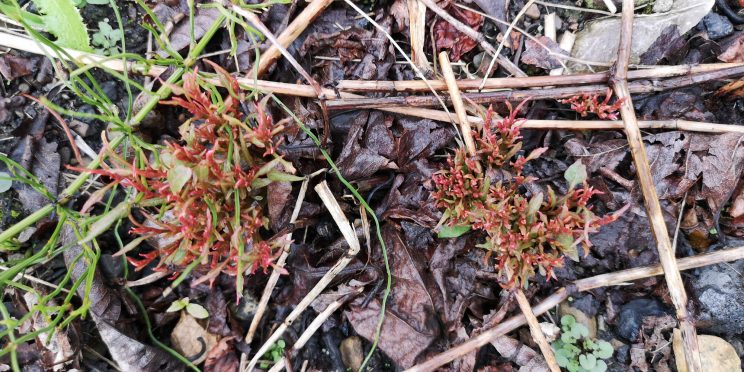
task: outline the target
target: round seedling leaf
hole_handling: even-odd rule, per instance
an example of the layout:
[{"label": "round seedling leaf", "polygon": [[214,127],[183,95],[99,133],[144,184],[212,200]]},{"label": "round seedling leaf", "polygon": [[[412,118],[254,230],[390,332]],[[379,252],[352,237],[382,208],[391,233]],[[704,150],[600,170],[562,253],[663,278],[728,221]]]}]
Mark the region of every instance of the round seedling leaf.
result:
[{"label": "round seedling leaf", "polygon": [[603,340],[598,340],[600,341],[597,341],[598,350],[594,353],[598,358],[602,359],[606,359],[611,358],[614,352],[612,345],[608,342]]},{"label": "round seedling leaf", "polygon": [[189,303],[189,300],[187,296],[186,298],[180,299],[173,302],[171,304],[167,310],[165,311],[168,312],[174,312],[179,311],[186,307]]},{"label": "round seedling leaf", "polygon": [[595,356],[591,354],[581,354],[579,357],[579,362],[581,367],[587,370],[591,370],[596,366],[597,360]]},{"label": "round seedling leaf", "polygon": [[198,304],[193,303],[189,303],[186,307],[186,310],[189,314],[195,318],[200,319],[204,319],[208,317],[209,315],[208,311],[202,306]]}]

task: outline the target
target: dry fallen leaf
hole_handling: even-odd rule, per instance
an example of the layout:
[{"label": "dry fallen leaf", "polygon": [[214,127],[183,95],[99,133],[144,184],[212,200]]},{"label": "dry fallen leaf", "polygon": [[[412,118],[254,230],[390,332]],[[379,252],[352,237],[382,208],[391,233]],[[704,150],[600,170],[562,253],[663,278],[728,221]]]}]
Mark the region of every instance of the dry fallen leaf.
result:
[{"label": "dry fallen leaf", "polygon": [[195,318],[186,312],[182,312],[179,320],[171,335],[171,341],[175,349],[183,355],[193,361],[194,364],[199,364],[206,360],[208,352],[214,348],[217,344],[217,337],[207,331],[197,322]]}]

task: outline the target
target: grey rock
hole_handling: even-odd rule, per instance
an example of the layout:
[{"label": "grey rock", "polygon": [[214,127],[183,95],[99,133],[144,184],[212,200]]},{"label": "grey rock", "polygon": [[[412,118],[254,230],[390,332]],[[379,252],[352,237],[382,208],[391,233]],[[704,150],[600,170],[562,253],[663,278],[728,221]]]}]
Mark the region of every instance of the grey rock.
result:
[{"label": "grey rock", "polygon": [[693,282],[693,290],[700,305],[700,313],[698,317],[698,326],[712,332],[726,334],[744,334],[744,281],[739,277],[737,272],[744,270],[744,259],[727,265],[714,265],[699,270],[700,274],[699,279]]},{"label": "grey rock", "polygon": [[661,13],[668,12],[672,7],[674,1],[672,0],[657,0],[654,5],[653,8],[654,13]]},{"label": "grey rock", "polygon": [[[664,29],[671,25],[677,25],[680,34],[684,34],[699,23],[705,15],[710,12],[715,0],[675,0],[668,14],[636,17],[633,24],[633,30],[631,50],[631,63],[637,63],[641,55],[646,52],[661,34]],[[572,52],[573,57],[587,61],[606,62],[611,62],[616,59],[619,42],[621,22],[620,18],[613,18],[588,22],[582,31],[577,34],[575,43]],[[587,66],[580,63],[570,63],[569,67],[576,71],[583,71],[588,70]]]},{"label": "grey rock", "polygon": [[715,40],[728,36],[733,33],[734,29],[733,25],[727,17],[712,12],[704,17],[703,22],[707,31],[708,35],[710,39]]},{"label": "grey rock", "polygon": [[632,300],[621,307],[617,320],[617,333],[623,338],[633,343],[638,339],[643,321],[644,317],[655,316],[663,316],[671,313],[660,302],[654,299],[645,299],[641,298]]}]

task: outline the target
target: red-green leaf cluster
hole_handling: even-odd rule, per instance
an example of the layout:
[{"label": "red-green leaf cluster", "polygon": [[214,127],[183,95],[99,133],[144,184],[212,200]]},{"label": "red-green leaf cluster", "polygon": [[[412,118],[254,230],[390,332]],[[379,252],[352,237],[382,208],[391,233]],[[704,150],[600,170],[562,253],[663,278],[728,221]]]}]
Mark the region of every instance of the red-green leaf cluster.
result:
[{"label": "red-green leaf cluster", "polygon": [[610,88],[608,88],[603,100],[600,100],[600,94],[584,94],[573,96],[567,99],[559,100],[562,103],[571,105],[571,109],[575,111],[581,115],[581,117],[585,117],[590,113],[597,115],[600,119],[615,120],[618,118],[618,112],[625,98],[616,100],[613,104],[609,104],[612,97],[612,92]]},{"label": "red-green leaf cluster", "polygon": [[197,282],[212,281],[221,273],[238,276],[238,296],[241,291],[243,273],[261,268],[265,269],[272,264],[278,243],[262,239],[259,230],[267,226],[268,220],[264,214],[267,187],[271,182],[293,180],[297,178],[279,169],[291,169],[291,165],[278,156],[273,138],[283,127],[275,125],[261,103],[253,103],[249,115],[240,110],[245,97],[236,81],[220,69],[220,77],[230,93],[223,98],[212,89],[202,89],[196,73],[185,75],[183,88],[174,87],[174,92],[182,95],[162,103],[180,106],[188,110],[193,117],[180,127],[182,142],[168,142],[161,150],[150,155],[156,160],[139,157],[138,161],[124,159],[111,152],[111,160],[116,165],[95,172],[109,177],[116,183],[136,190],[135,205],[145,217],[144,221],[136,221],[131,233],[159,242],[153,250],[128,259],[138,270],[156,260],[158,270],[177,275],[194,262],[202,276]]},{"label": "red-green leaf cluster", "polygon": [[487,259],[494,264],[503,280],[501,285],[508,287],[523,285],[538,272],[549,279],[554,277],[554,268],[563,266],[563,255],[578,261],[578,248],[582,248],[586,254],[590,246],[589,234],[615,219],[617,215],[600,218],[594,214],[588,204],[591,197],[599,193],[587,185],[581,175],[585,178],[585,170],[580,163],[575,164],[566,175],[571,185],[567,195],[559,196],[548,186],[546,197],[541,193],[528,196],[524,186],[536,180],[523,174],[525,164],[541,155],[547,148],[540,148],[533,151],[526,157],[519,155],[522,145],[517,116],[518,108],[503,120],[494,120],[490,109],[487,115],[481,132],[473,131],[477,149],[476,157],[469,157],[464,149],[459,149],[447,161],[447,167],[437,172],[433,177],[436,189],[433,194],[438,207],[444,209],[444,220],[447,232],[475,230],[483,232],[487,239],[477,246],[487,250]]}]

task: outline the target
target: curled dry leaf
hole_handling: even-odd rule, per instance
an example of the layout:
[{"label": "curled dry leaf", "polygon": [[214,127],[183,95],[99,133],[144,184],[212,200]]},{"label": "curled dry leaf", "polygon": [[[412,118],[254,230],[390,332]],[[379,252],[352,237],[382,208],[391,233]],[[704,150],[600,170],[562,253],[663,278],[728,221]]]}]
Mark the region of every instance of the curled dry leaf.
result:
[{"label": "curled dry leaf", "polygon": [[[449,56],[452,61],[459,61],[462,55],[475,48],[477,42],[456,29],[453,25],[445,20],[439,19],[434,26],[434,41],[437,49],[442,50],[449,50]],[[446,8],[446,9],[452,16],[476,30],[480,28],[484,19],[481,15],[452,5]]]}]

